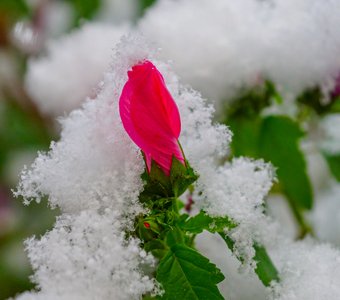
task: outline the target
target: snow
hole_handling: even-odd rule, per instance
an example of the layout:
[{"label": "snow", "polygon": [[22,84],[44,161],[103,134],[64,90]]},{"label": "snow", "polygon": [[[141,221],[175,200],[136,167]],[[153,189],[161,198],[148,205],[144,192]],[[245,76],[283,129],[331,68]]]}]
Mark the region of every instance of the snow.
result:
[{"label": "snow", "polygon": [[327,154],[336,155],[340,154],[340,129],[339,131],[340,125],[340,114],[338,113],[334,113],[328,115],[322,119],[321,125],[321,129],[322,129],[324,134],[324,138],[321,145],[322,148]]},{"label": "snow", "polygon": [[333,182],[328,187],[321,191],[316,195],[315,207],[313,211],[310,215],[311,221],[313,223],[317,236],[321,241],[329,243],[339,247],[340,245],[340,184]]},{"label": "snow", "polygon": [[318,244],[318,242],[305,240],[300,242],[286,242],[282,241],[273,256],[275,263],[279,266],[280,270],[281,282],[277,287],[273,299],[278,300],[321,300],[319,299],[335,300],[340,298],[339,280],[340,272],[340,251],[337,249],[327,244]]},{"label": "snow", "polygon": [[29,257],[35,272],[33,279],[42,291],[43,296],[49,299],[92,299],[139,299],[139,295],[153,289],[155,283],[147,276],[143,276],[136,267],[142,263],[151,265],[155,262],[151,256],[140,250],[138,240],[132,238],[127,241],[120,228],[121,222],[115,212],[108,209],[103,213],[92,211],[83,211],[78,214],[65,214],[59,217],[53,229],[43,236],[40,240],[30,239],[25,243],[29,253]]},{"label": "snow", "polygon": [[340,19],[340,2],[336,0],[319,1],[315,0],[264,0],[243,0],[237,1],[215,0],[213,4],[208,0],[159,0],[147,13],[139,23],[140,31],[162,49],[162,59],[172,60],[176,71],[183,81],[191,85],[205,96],[217,103],[231,100],[240,89],[252,87],[265,79],[269,79],[276,83],[279,89],[291,97],[298,94],[308,87],[312,87],[318,84],[328,86],[329,82],[333,82],[340,69],[340,31],[339,27]]},{"label": "snow", "polygon": [[[199,93],[182,84],[172,71],[170,65],[163,62],[161,52],[152,50],[142,37],[131,35],[123,38],[116,48],[109,71],[103,76],[95,99],[87,99],[80,107],[61,120],[62,131],[60,140],[51,144],[49,152],[39,154],[32,166],[23,171],[16,195],[22,195],[27,203],[47,196],[52,207],[58,206],[62,212],[53,229],[38,239],[31,238],[26,242],[28,254],[35,272],[32,278],[37,285],[38,291],[21,294],[17,299],[139,299],[146,292],[157,291],[157,285],[150,275],[155,261],[140,248],[138,239],[126,239],[125,232],[131,229],[135,216],[144,210],[137,200],[142,188],[140,176],[144,169],[143,157],[124,130],[118,112],[118,100],[123,86],[127,79],[127,71],[135,64],[144,59],[152,61],[164,76],[166,83],[178,105],[182,121],[182,132],[179,139],[187,159],[200,176],[193,194],[197,209],[203,208],[212,216],[228,215],[238,223],[238,227],[229,233],[236,244],[235,252],[246,259],[241,266],[234,262],[233,272],[240,268],[249,275],[256,295],[264,295],[276,300],[301,300],[340,299],[340,289],[336,279],[340,277],[340,251],[330,246],[311,240],[296,242],[281,234],[279,224],[264,213],[263,205],[275,177],[273,167],[264,161],[237,158],[220,165],[228,156],[228,147],[232,134],[227,127],[213,122],[213,109]],[[260,289],[253,275],[255,265],[252,245],[253,241],[265,244],[280,272],[281,282],[276,284],[271,291]],[[226,296],[243,294],[236,291],[240,286],[227,283],[231,290],[222,288]],[[43,75],[53,81],[53,75],[46,69]],[[233,274],[234,282],[240,278]]]}]

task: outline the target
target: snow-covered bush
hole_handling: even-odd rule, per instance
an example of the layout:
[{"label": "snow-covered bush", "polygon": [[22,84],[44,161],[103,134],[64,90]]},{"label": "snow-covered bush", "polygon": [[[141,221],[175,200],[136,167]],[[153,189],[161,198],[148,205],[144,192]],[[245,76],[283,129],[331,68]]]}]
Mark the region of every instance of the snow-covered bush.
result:
[{"label": "snow-covered bush", "polygon": [[[80,29],[47,44],[47,56],[29,60],[25,87],[42,114],[57,116],[70,113],[59,119],[61,127],[60,139],[51,143],[48,152],[40,152],[32,165],[22,171],[15,195],[23,197],[26,204],[47,197],[51,208],[59,208],[61,212],[52,229],[42,236],[30,238],[24,242],[34,271],[35,290],[18,295],[17,299],[203,299],[336,300],[340,298],[340,250],[335,228],[339,222],[338,185],[334,180],[340,180],[339,98],[334,89],[340,69],[339,1],[219,0],[158,0],[133,27],[87,23]],[[320,169],[320,163],[331,174],[314,176]],[[290,224],[293,232],[281,229]],[[274,204],[279,198],[286,206]]]},{"label": "snow-covered bush", "polygon": [[[192,209],[206,211],[183,221],[185,236],[192,237],[204,229],[219,233],[228,243],[221,252],[228,252],[228,245],[247,272],[244,277],[257,273],[260,279],[268,288],[262,291],[271,299],[321,299],[325,294],[330,299],[337,299],[340,294],[340,289],[334,287],[331,279],[340,275],[339,251],[310,241],[294,243],[281,233],[278,224],[264,213],[264,200],[276,176],[271,164],[240,157],[222,165],[218,162],[227,156],[231,133],[225,126],[212,123],[213,110],[197,92],[181,85],[168,66],[157,59],[157,54],[147,48],[143,39],[134,36],[123,39],[116,51],[111,70],[105,74],[96,98],[85,102],[82,107],[61,120],[62,130],[60,141],[52,144],[49,152],[40,154],[30,169],[23,171],[17,193],[29,201],[48,195],[51,206],[59,206],[62,212],[53,229],[40,239],[30,239],[26,243],[30,259],[35,270],[34,280],[37,284],[38,292],[22,294],[19,299],[41,298],[46,299],[137,299],[151,291],[172,295],[174,287],[161,276],[162,257],[160,262],[144,250],[147,238],[143,234],[131,235],[136,229],[136,218],[143,216],[144,231],[156,225],[155,233],[163,226],[144,201],[140,203],[144,183],[140,177],[144,170],[142,157],[125,132],[119,114],[118,103],[123,86],[127,80],[127,71],[133,66],[146,59],[153,61],[165,78],[166,85],[177,103],[182,122],[182,131],[179,139],[187,159],[199,176],[191,197],[195,200]],[[226,296],[237,295],[238,286],[222,289]],[[323,260],[319,266],[323,271],[312,264],[320,260],[322,256]],[[196,290],[193,295],[181,296],[187,299],[201,293]],[[159,286],[153,278],[154,270],[161,285]],[[274,263],[269,259],[264,247],[268,249]],[[195,224],[199,227],[193,230],[188,224]],[[223,275],[218,275],[217,283],[223,279]],[[215,290],[217,299],[223,297]],[[226,278],[228,282],[228,270],[224,270]],[[177,288],[182,289],[180,281]]]}]

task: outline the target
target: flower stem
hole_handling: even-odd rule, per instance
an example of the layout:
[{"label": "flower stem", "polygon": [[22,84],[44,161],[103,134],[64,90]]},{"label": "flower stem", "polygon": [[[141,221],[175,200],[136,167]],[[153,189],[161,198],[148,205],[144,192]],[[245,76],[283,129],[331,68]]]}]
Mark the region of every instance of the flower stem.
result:
[{"label": "flower stem", "polygon": [[296,238],[298,240],[303,239],[306,235],[311,234],[309,235],[315,236],[314,230],[307,220],[305,219],[303,211],[288,197],[287,196],[287,200],[292,212],[297,224],[299,227],[299,232]]}]

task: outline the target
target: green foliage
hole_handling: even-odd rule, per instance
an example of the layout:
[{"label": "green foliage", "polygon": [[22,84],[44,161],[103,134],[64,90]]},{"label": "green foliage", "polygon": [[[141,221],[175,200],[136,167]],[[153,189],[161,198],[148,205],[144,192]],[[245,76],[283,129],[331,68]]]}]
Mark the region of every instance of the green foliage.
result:
[{"label": "green foliage", "polygon": [[142,9],[145,9],[155,4],[156,2],[156,0],[142,0],[140,1]]},{"label": "green foliage", "polygon": [[[269,106],[272,102],[281,103],[282,99],[271,82],[268,82],[263,86],[250,91],[235,101],[233,105],[227,110],[226,124],[230,126],[234,134],[232,145],[233,154],[236,156],[247,156],[255,158],[262,158],[273,163],[277,168],[278,178],[283,188],[284,192],[298,207],[310,209],[312,205],[312,195],[310,183],[306,171],[306,165],[303,154],[299,148],[299,140],[304,134],[298,123],[288,117],[282,116],[274,116],[262,117],[261,113],[263,109]],[[298,98],[299,103],[308,104],[320,110],[325,108],[320,103],[321,93],[318,88],[307,91]]]},{"label": "green foliage", "polygon": [[201,233],[204,230],[214,233],[226,229],[231,229],[236,227],[236,224],[227,217],[212,217],[208,215],[202,210],[200,213],[188,219],[184,219],[186,215],[182,218],[181,222],[179,225],[182,230],[195,234]]},{"label": "green foliage", "polygon": [[139,5],[140,15],[142,16],[148,8],[149,8],[154,5],[157,1],[158,0],[139,0]]},{"label": "green foliage", "polygon": [[254,259],[257,263],[255,271],[259,278],[265,286],[270,286],[271,282],[274,281],[279,281],[279,275],[266,250],[264,247],[255,243],[254,246],[255,251],[255,255]]},{"label": "green foliage", "polygon": [[173,190],[173,196],[178,197],[184,193],[191,184],[195,182],[198,178],[198,176],[191,167],[187,160],[185,166],[178,160],[174,157],[173,157],[171,170],[170,173],[170,179]]},{"label": "green foliage", "polygon": [[14,17],[20,17],[26,15],[28,15],[30,12],[27,4],[26,1],[22,0],[1,0],[0,3],[0,9],[1,15],[3,14],[7,16]]},{"label": "green foliage", "polygon": [[323,97],[322,94],[321,90],[317,87],[313,88],[305,91],[300,95],[296,98],[297,102],[313,109],[316,113],[321,114],[325,113],[329,109],[329,105],[323,105],[321,101],[322,97]]},{"label": "green foliage", "polygon": [[340,98],[338,97],[330,97],[330,98],[329,102],[325,103],[324,102],[324,96],[322,92],[319,87],[316,87],[305,91],[300,95],[297,98],[297,102],[313,110],[316,114],[320,115],[324,115],[330,113],[339,113],[340,111]]},{"label": "green foliage", "polygon": [[[142,176],[144,183],[144,189],[139,198],[150,211],[147,215],[136,216],[135,231],[130,234],[137,236],[142,242],[142,247],[160,260],[156,273],[156,278],[162,285],[164,293],[156,298],[169,299],[223,299],[217,287],[218,283],[224,279],[222,273],[206,258],[197,252],[194,248],[194,238],[204,230],[214,233],[220,233],[238,226],[230,217],[211,217],[201,210],[197,215],[190,217],[186,214],[181,214],[179,210],[179,201],[177,197],[189,189],[192,193],[193,183],[199,178],[186,160],[185,165],[173,157],[172,166],[169,175],[165,174],[159,165],[153,161],[150,172],[145,172]],[[254,244],[256,254],[255,258],[258,262],[257,271],[258,275],[265,285],[269,285],[270,280],[278,280],[277,272],[264,248]],[[230,242],[230,249],[234,250],[232,241],[225,238],[226,243]],[[156,299],[149,295],[145,295],[142,299]]]},{"label": "green foliage", "polygon": [[[27,207],[22,205],[21,200],[15,199],[11,199],[12,208],[16,215],[14,218],[16,221],[8,231],[1,231],[0,236],[0,299],[6,299],[26,290],[30,290],[35,286],[30,282],[29,277],[32,273],[28,260],[24,251],[23,241],[33,235],[39,236],[53,227],[56,215],[58,215],[59,211],[48,208],[45,199],[42,203],[38,204],[34,202]],[[18,256],[21,259],[18,261]]]},{"label": "green foliage", "polygon": [[[254,259],[257,264],[255,269],[255,273],[256,273],[258,277],[265,286],[270,286],[272,281],[279,281],[279,275],[277,270],[271,260],[264,247],[254,242],[253,248],[254,246],[255,254]],[[219,232],[219,234],[223,239],[226,243],[228,247],[231,251],[234,251],[234,245],[235,245],[234,241],[223,232]],[[243,263],[243,257],[237,257]]]},{"label": "green foliage", "polygon": [[332,100],[332,104],[331,106],[330,113],[340,113],[340,96],[338,96],[338,97]]},{"label": "green foliage", "polygon": [[304,134],[297,123],[285,116],[270,116],[263,119],[259,141],[259,157],[271,162],[277,169],[278,178],[284,192],[291,201],[300,208],[307,209],[311,209],[313,200],[311,185],[306,170],[306,163],[303,154],[299,148],[299,140]]},{"label": "green foliage", "polygon": [[169,205],[172,200],[170,198],[174,197],[176,198],[183,194],[191,184],[197,180],[198,177],[187,161],[185,166],[173,156],[171,171],[170,169],[170,176],[167,176],[161,168],[156,162],[152,161],[150,173],[146,172],[141,176],[145,184],[143,192],[140,195],[140,201],[149,207],[156,208],[154,207],[160,208]]},{"label": "green foliage", "polygon": [[49,136],[45,128],[41,125],[40,121],[35,118],[37,117],[25,111],[18,105],[14,102],[8,101],[3,101],[1,109],[1,115],[0,132],[1,136],[6,144],[10,144],[11,147],[18,148],[24,148],[28,146],[35,145],[40,146],[45,145],[49,143]]},{"label": "green foliage", "polygon": [[324,157],[325,157],[328,164],[329,168],[336,180],[340,182],[340,155],[332,155],[324,153]]},{"label": "green foliage", "polygon": [[224,279],[224,277],[220,270],[206,258],[193,249],[181,244],[174,244],[169,251],[160,262],[157,272],[156,278],[162,285],[165,292],[161,299],[177,300],[185,300],[197,299],[206,300],[223,299],[216,285]]},{"label": "green foliage", "polygon": [[4,248],[0,249],[0,256],[0,280],[1,284],[0,295],[0,299],[6,299],[12,296],[16,293],[31,289],[35,286],[26,278],[30,275],[31,271],[27,266],[23,266],[19,269],[18,267],[16,268],[7,260],[3,258],[7,253],[5,252],[15,250],[19,251],[14,247],[18,248],[22,243],[22,239],[15,241],[6,241],[6,245],[8,249]]},{"label": "green foliage", "polygon": [[144,182],[144,190],[140,195],[140,199],[142,203],[147,202],[152,197],[154,201],[156,198],[162,198],[173,197],[174,194],[172,189],[171,182],[169,178],[163,171],[159,165],[154,161],[152,159],[151,169],[149,173],[146,171],[143,173],[142,178]]},{"label": "green foliage", "polygon": [[184,244],[185,242],[184,233],[176,226],[171,229],[172,230],[167,231],[166,238],[166,244],[170,247],[172,247],[176,245],[177,244]]},{"label": "green foliage", "polygon": [[303,237],[308,233],[312,233],[312,229],[304,218],[303,214],[305,210],[311,209],[313,204],[313,197],[311,185],[306,169],[306,164],[303,152],[299,149],[299,142],[304,133],[298,121],[306,121],[310,116],[340,110],[339,98],[332,98],[330,104],[325,106],[321,101],[321,94],[319,89],[311,89],[300,96],[297,101],[300,110],[296,121],[286,116],[273,115],[271,116],[263,116],[262,111],[274,102],[279,104],[283,101],[273,85],[268,81],[262,90],[258,88],[249,92],[234,102],[226,111],[225,123],[229,126],[234,134],[231,146],[232,152],[234,156],[246,156],[258,159],[263,159],[273,164],[277,171],[278,184],[274,185],[275,191],[284,194],[300,227],[299,237]]},{"label": "green foliage", "polygon": [[255,158],[261,158],[272,163],[277,169],[277,175],[282,190],[292,203],[299,209],[311,209],[313,202],[313,196],[310,181],[306,171],[306,164],[304,156],[299,147],[299,141],[304,134],[298,123],[288,117],[275,115],[264,117],[255,114],[251,115],[235,114],[227,122],[234,134],[233,140],[231,145],[234,156],[247,156]]},{"label": "green foliage", "polygon": [[231,106],[226,109],[224,122],[230,127],[233,133],[232,145],[233,156],[247,156],[257,158],[259,157],[259,138],[261,130],[262,121],[261,114],[262,110],[270,105],[274,99],[278,103],[282,102],[281,96],[276,91],[274,85],[268,81],[262,86],[260,86],[244,93],[244,94],[233,101]]},{"label": "green foliage", "polygon": [[238,117],[251,118],[257,117],[262,110],[263,109],[271,104],[272,99],[276,99],[277,102],[282,102],[281,98],[276,91],[274,86],[271,82],[267,81],[263,86],[259,86],[251,90],[247,91],[242,95],[233,101],[232,106],[228,107],[226,113],[227,119],[233,119]]},{"label": "green foliage", "polygon": [[81,25],[82,21],[87,20],[89,20],[93,18],[99,9],[101,5],[102,1],[100,0],[65,0],[67,1],[72,5],[74,9],[75,15],[74,25],[77,26]]},{"label": "green foliage", "polygon": [[166,244],[161,240],[157,239],[154,239],[150,241],[146,243],[145,242],[144,248],[147,252],[151,252],[156,258],[160,259],[165,256],[168,250],[168,248]]},{"label": "green foliage", "polygon": [[233,153],[233,155],[237,157],[242,156],[246,156],[256,158],[259,156],[259,148],[258,150],[259,142],[259,138],[261,130],[262,121],[260,117],[255,117],[251,118],[240,116],[228,120],[227,125],[229,125],[233,133],[233,137],[231,145]]},{"label": "green foliage", "polygon": [[18,105],[15,102],[2,100],[0,104],[0,157],[0,176],[2,176],[3,169],[1,167],[4,167],[7,160],[14,151],[31,149],[32,150],[43,150],[47,148],[51,138],[44,125],[42,124],[40,119],[24,110]]}]

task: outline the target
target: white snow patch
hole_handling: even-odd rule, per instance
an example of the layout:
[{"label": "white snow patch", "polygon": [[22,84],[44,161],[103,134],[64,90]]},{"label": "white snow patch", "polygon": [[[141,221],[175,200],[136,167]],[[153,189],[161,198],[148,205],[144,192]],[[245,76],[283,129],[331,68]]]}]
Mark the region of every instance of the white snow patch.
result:
[{"label": "white snow patch", "polygon": [[308,87],[312,87],[317,84],[331,86],[340,69],[340,13],[340,2],[336,0],[319,1],[315,0],[268,0],[264,1],[252,0],[229,1],[225,0],[160,0],[147,13],[139,24],[139,29],[158,46],[162,48],[162,57],[173,61],[175,70],[183,80],[201,92],[211,100],[224,101],[231,99],[239,89],[253,86],[267,78],[273,81],[287,93],[294,96]]}]

